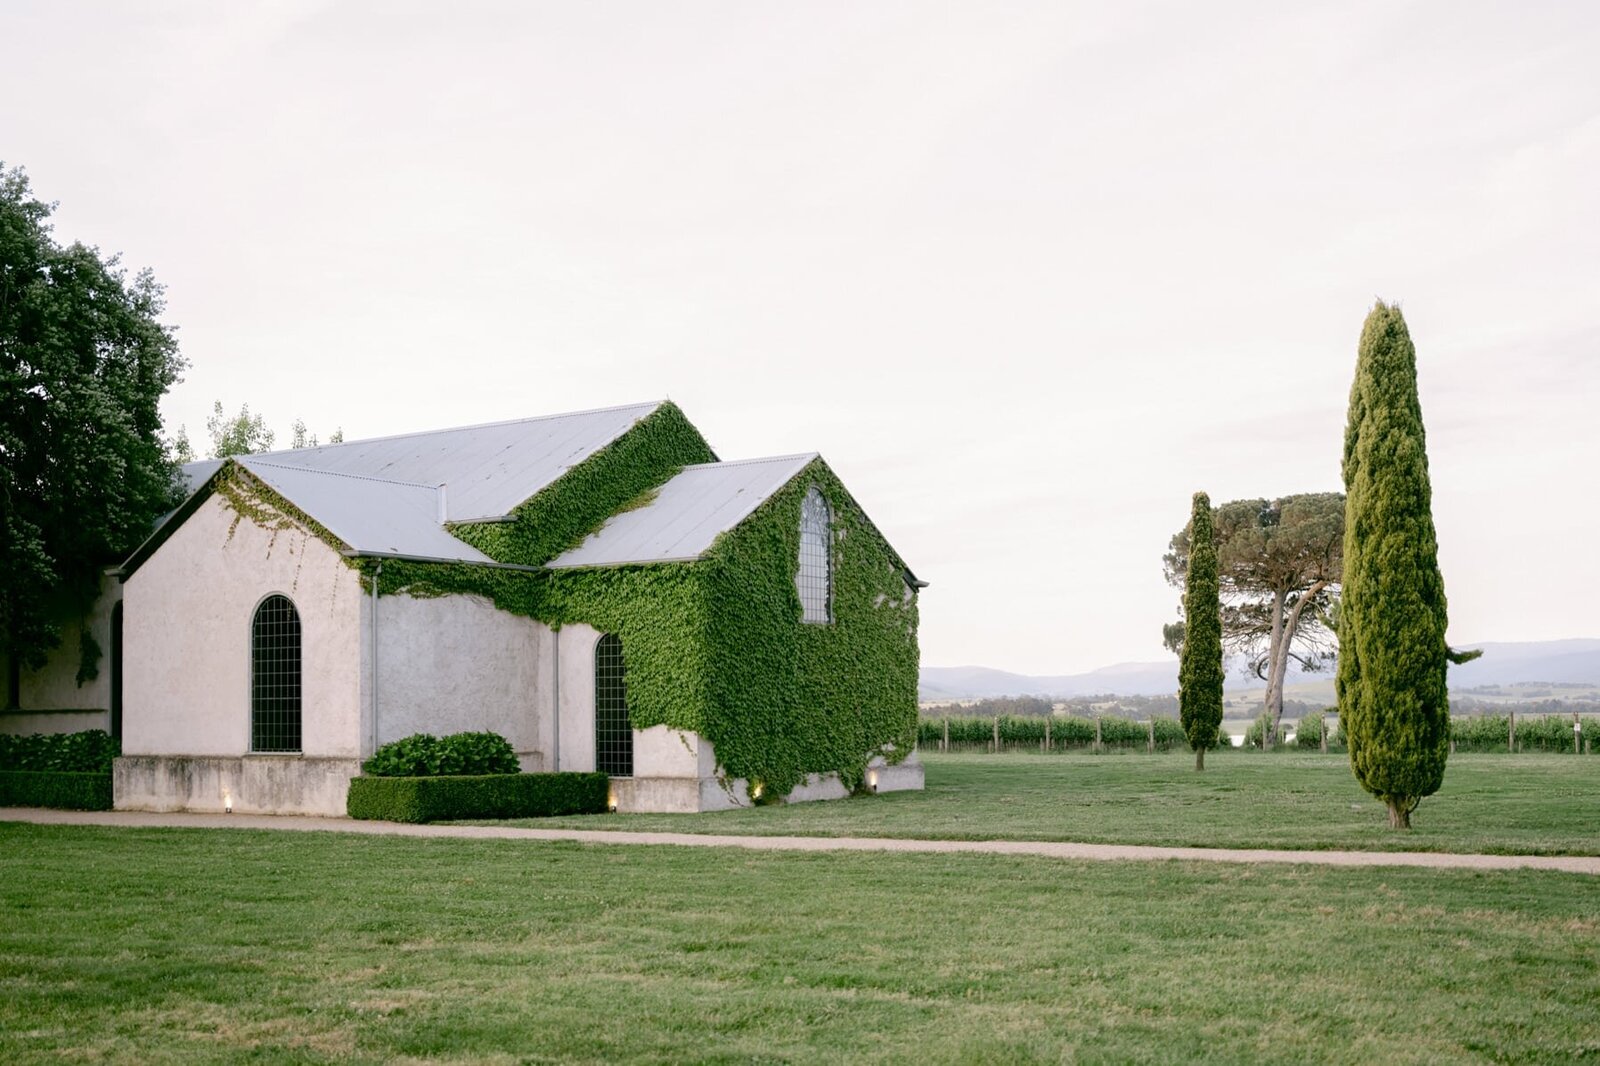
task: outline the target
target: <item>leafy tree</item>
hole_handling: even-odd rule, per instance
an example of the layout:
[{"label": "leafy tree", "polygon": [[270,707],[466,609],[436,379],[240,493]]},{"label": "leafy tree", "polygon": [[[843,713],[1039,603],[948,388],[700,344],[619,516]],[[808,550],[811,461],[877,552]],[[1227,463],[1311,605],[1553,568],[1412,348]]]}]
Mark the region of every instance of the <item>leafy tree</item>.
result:
[{"label": "leafy tree", "polygon": [[1194,494],[1189,536],[1188,566],[1183,603],[1187,632],[1180,656],[1180,721],[1196,756],[1196,771],[1203,771],[1205,750],[1215,745],[1223,713],[1223,684],[1224,678],[1218,560],[1213,537],[1212,511],[1208,495],[1202,492]]},{"label": "leafy tree", "polygon": [[[1267,682],[1263,711],[1274,725],[1268,739],[1276,735],[1283,715],[1285,678],[1290,661],[1311,672],[1329,666],[1335,657],[1335,625],[1343,560],[1345,498],[1339,493],[1311,493],[1271,500],[1252,499],[1227,502],[1213,512],[1224,647],[1230,653],[1242,656],[1250,673]],[[1189,526],[1172,537],[1163,563],[1168,582],[1184,589],[1190,563]],[[1163,627],[1164,640],[1168,648],[1181,655],[1187,621]]]},{"label": "leafy tree", "polygon": [[186,431],[186,427],[180,426],[179,431],[171,438],[166,441],[164,445],[169,461],[175,466],[180,466],[194,461],[196,457]]},{"label": "leafy tree", "polygon": [[1387,805],[1391,828],[1409,828],[1412,810],[1441,785],[1449,749],[1450,724],[1446,680],[1447,662],[1473,659],[1478,653],[1455,654],[1446,645],[1447,610],[1431,508],[1431,489],[1416,378],[1415,351],[1400,310],[1379,301],[1364,323],[1349,407],[1343,461],[1347,503],[1344,580],[1339,629],[1341,651],[1336,678],[1341,729],[1349,749],[1352,770],[1363,787]]},{"label": "leafy tree", "polygon": [[[157,403],[185,367],[171,330],[160,322],[162,290],[148,270],[129,277],[115,256],[103,259],[97,249],[77,242],[64,247],[54,240],[49,220],[55,206],[34,199],[25,172],[0,166],[0,652],[14,668],[41,666],[67,623],[83,617],[97,596],[102,568],[127,554],[148,534],[155,518],[175,504],[175,472],[166,458]],[[84,631],[79,682],[95,676],[99,649]]]},{"label": "leafy tree", "polygon": [[221,400],[214,401],[213,414],[207,418],[207,429],[212,441],[211,457],[218,458],[271,451],[275,436],[274,432],[266,426],[263,416],[251,414],[248,403],[242,405],[239,414],[232,416],[226,415]]},{"label": "leafy tree", "polygon": [[[292,426],[290,447],[297,450],[309,447],[319,447],[320,443],[316,435],[310,434],[304,421],[297,418]],[[330,435],[327,443],[331,445],[343,443],[343,431],[340,427]]]},{"label": "leafy tree", "polygon": [[[244,404],[237,415],[226,415],[222,402],[214,401],[212,416],[207,417],[207,430],[211,440],[211,458],[218,458],[271,451],[277,435],[266,424],[263,416],[251,413],[248,403]],[[187,463],[196,458],[184,427],[180,427],[178,434],[167,443],[169,454],[177,464]],[[296,419],[291,428],[291,449],[318,447],[320,442],[317,436],[309,433],[304,420]],[[343,443],[343,428],[333,431],[327,444]]]}]

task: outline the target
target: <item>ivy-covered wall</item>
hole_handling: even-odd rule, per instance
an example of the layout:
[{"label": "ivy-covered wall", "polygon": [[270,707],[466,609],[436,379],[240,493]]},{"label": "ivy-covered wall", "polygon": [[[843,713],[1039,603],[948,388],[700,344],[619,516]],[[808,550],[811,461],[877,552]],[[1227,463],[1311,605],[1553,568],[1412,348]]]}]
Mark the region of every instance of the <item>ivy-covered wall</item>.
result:
[{"label": "ivy-covered wall", "polygon": [[[723,536],[699,566],[706,587],[707,717],[702,732],[713,742],[719,760],[730,775],[759,781],[780,796],[810,773],[837,772],[848,787],[859,785],[870,756],[883,752],[892,763],[904,758],[916,741],[918,664],[916,596],[899,561],[827,466],[818,459],[741,525]],[[830,624],[805,624],[796,584],[801,500],[814,484],[830,503],[833,553]]]},{"label": "ivy-covered wall", "polygon": [[[558,626],[581,622],[622,637],[630,716],[636,730],[658,725],[699,733],[712,742],[724,773],[781,796],[811,773],[837,772],[848,787],[859,784],[870,758],[880,753],[897,762],[913,749],[917,718],[917,604],[901,563],[828,467],[817,459],[696,562],[529,573],[470,566],[383,561],[379,583],[382,594],[437,595],[460,593],[486,596],[499,608]],[[455,533],[498,561],[536,565],[575,545],[617,511],[636,504],[688,463],[710,461],[710,449],[677,410],[668,404],[518,511],[516,524],[456,526]],[[804,624],[796,583],[801,500],[813,484],[826,496],[832,515],[832,623]],[[367,574],[378,572],[375,560],[364,560]]]},{"label": "ivy-covered wall", "polygon": [[[380,594],[439,595],[462,593],[485,596],[501,609],[557,626],[580,621],[621,636],[628,673],[630,714],[637,729],[660,724],[697,732],[705,719],[704,597],[690,564],[533,574],[479,567],[385,561],[380,572],[374,560],[364,560],[363,570],[379,574]],[[455,524],[450,531],[497,561],[537,567],[577,544],[613,515],[638,504],[687,465],[716,461],[710,446],[676,406],[668,401],[515,511],[515,522]]]},{"label": "ivy-covered wall", "polygon": [[672,478],[683,466],[714,461],[716,457],[703,437],[674,404],[666,401],[608,446],[590,455],[515,511],[515,522],[455,524],[450,531],[497,562],[539,566],[578,544],[606,520]]}]

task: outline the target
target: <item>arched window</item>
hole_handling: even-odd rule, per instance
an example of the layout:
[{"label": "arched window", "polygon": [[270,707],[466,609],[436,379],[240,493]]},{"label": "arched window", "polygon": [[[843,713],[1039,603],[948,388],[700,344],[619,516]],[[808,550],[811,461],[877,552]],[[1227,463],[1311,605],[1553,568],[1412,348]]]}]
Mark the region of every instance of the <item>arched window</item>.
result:
[{"label": "arched window", "polygon": [[626,681],[620,636],[608,634],[601,637],[595,648],[595,737],[596,771],[613,776],[631,776],[633,767],[633,733],[626,700]]},{"label": "arched window", "polygon": [[299,616],[292,602],[285,596],[274,594],[265,598],[257,608],[252,623],[251,750],[255,752],[300,752],[302,743],[301,664],[301,628]]},{"label": "arched window", "polygon": [[812,486],[804,498],[801,511],[799,561],[796,583],[803,610],[802,621],[809,623],[831,623],[831,513],[827,502],[817,487]]}]

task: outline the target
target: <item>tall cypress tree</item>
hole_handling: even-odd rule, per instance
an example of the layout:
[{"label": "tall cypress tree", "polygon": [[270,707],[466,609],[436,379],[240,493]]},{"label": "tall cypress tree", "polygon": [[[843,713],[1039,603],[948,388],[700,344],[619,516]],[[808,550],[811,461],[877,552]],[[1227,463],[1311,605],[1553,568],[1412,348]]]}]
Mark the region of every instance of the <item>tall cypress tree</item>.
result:
[{"label": "tall cypress tree", "polygon": [[1196,757],[1196,771],[1203,771],[1205,750],[1215,745],[1223,713],[1223,665],[1218,560],[1213,531],[1213,513],[1206,492],[1194,494],[1190,534],[1190,549],[1184,596],[1185,635],[1180,661],[1180,720]]},{"label": "tall cypress tree", "polygon": [[1449,714],[1447,692],[1446,599],[1437,557],[1424,429],[1417,390],[1415,351],[1400,310],[1378,301],[1364,323],[1350,401],[1343,459],[1346,506],[1343,592],[1339,618],[1340,648],[1336,681],[1341,727],[1347,739],[1353,773],[1364,788],[1387,805],[1392,828],[1410,828],[1410,812],[1441,785],[1449,748]]}]

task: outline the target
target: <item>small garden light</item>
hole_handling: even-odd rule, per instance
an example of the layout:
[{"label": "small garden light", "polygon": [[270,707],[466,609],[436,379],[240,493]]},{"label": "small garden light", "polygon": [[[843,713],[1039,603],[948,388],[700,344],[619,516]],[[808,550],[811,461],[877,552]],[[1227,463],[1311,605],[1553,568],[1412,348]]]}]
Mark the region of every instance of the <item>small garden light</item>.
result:
[{"label": "small garden light", "polygon": [[225,789],[223,792],[224,812],[228,814],[233,813],[233,802],[230,790]]},{"label": "small garden light", "polygon": [[876,769],[872,769],[868,771],[867,777],[869,789],[876,794],[878,787],[878,773]]}]

